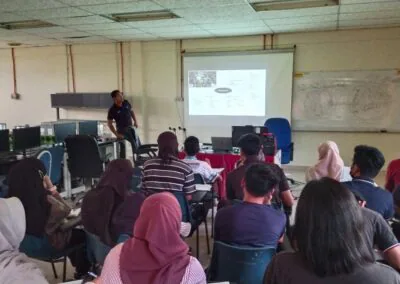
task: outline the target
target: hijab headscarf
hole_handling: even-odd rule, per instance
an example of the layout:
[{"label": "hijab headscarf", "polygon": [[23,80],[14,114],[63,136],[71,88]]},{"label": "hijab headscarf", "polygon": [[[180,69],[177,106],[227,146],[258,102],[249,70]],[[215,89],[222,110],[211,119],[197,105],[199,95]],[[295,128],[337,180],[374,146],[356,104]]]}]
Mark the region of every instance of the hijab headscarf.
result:
[{"label": "hijab headscarf", "polygon": [[158,154],[159,158],[161,158],[163,162],[163,163],[168,164],[170,163],[172,158],[177,157],[178,153],[178,142],[177,138],[175,134],[169,131],[160,134],[157,141],[159,149]]},{"label": "hijab headscarf", "polygon": [[141,204],[145,198],[140,194],[129,194],[130,184],[133,174],[133,169],[132,164],[129,160],[123,159],[118,159],[110,162],[101,178],[99,183],[96,188],[88,192],[84,198],[81,211],[83,224],[86,230],[99,237],[102,242],[110,246],[114,246],[121,230],[127,227],[131,230],[134,222],[138,216]]},{"label": "hijab headscarf", "polygon": [[128,283],[174,284],[180,283],[185,273],[186,268],[190,261],[189,250],[187,245],[180,236],[181,209],[177,200],[171,193],[163,192],[148,197],[144,202],[140,212],[140,215],[134,227],[134,237],[126,242],[122,247],[120,259],[120,272],[122,283]]},{"label": "hijab headscarf", "polygon": [[16,198],[10,198],[8,199],[0,199],[0,283],[4,284],[25,283],[34,283],[36,284],[47,283],[41,272],[34,264],[30,263],[26,255],[22,253],[20,253],[18,249],[25,235],[25,213],[22,203]]},{"label": "hijab headscarf", "polygon": [[26,233],[33,236],[42,237],[45,232],[45,227],[49,217],[51,204],[47,200],[47,196],[51,193],[43,186],[43,179],[46,174],[46,170],[42,162],[35,158],[27,158],[16,164],[11,170],[8,177],[9,189],[9,197],[17,197],[23,204],[26,215]]},{"label": "hijab headscarf", "polygon": [[332,141],[328,141],[321,144],[318,149],[319,156],[319,160],[316,165],[310,168],[307,173],[306,178],[307,181],[314,180],[318,180],[324,177],[329,177],[338,181],[340,181],[342,173],[344,166],[344,162],[340,156],[339,149],[336,143]]}]

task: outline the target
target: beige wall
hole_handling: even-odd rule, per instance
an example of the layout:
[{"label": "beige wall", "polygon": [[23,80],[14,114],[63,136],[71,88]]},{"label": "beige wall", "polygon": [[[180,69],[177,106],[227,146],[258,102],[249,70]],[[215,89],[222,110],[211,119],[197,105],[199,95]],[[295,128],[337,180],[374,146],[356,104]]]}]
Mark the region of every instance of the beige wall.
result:
[{"label": "beige wall", "polygon": [[[141,135],[144,141],[154,142],[158,134],[169,127],[183,125],[182,103],[177,99],[180,95],[180,41],[156,41],[154,42],[132,42],[124,44],[124,65],[125,83],[123,88],[133,102],[139,120]],[[400,67],[400,28],[385,29],[287,34],[273,36],[275,48],[297,45],[295,56],[295,72],[315,71],[388,69]],[[66,48],[62,47],[21,48],[16,50],[18,89],[22,96],[20,101],[11,100],[12,86],[11,50],[0,50],[0,122],[5,121],[11,127],[17,124],[34,124],[55,119],[55,111],[50,108],[50,93],[72,90],[71,75],[68,71]],[[78,92],[91,92],[96,91],[105,92],[121,87],[119,44],[73,45],[74,64],[76,79],[76,87]],[[400,134],[356,133],[310,132],[294,132],[295,165],[311,165],[317,157],[316,149],[320,142],[328,139],[336,141],[339,145],[346,164],[350,162],[354,146],[360,143],[374,145],[382,149],[388,160],[398,157],[397,145],[400,145]],[[182,41],[182,48],[187,51],[215,51],[259,49],[263,47],[263,36],[250,36],[248,37],[188,40]],[[64,110],[61,114],[63,118],[106,119],[106,110],[92,111],[82,110]],[[267,37],[267,48],[270,44],[271,38]]]}]

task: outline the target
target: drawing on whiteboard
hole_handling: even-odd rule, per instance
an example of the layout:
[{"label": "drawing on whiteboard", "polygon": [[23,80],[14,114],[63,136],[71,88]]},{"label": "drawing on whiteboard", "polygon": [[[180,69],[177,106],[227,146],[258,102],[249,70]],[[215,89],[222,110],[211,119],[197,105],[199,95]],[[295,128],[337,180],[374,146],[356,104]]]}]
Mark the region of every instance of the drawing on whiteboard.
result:
[{"label": "drawing on whiteboard", "polygon": [[392,70],[390,71],[357,71],[335,72],[312,72],[302,77],[295,80],[292,113],[292,120],[294,129],[299,130],[360,130],[383,129],[396,129],[400,130],[400,115],[398,110],[400,107],[400,79],[396,71]]}]

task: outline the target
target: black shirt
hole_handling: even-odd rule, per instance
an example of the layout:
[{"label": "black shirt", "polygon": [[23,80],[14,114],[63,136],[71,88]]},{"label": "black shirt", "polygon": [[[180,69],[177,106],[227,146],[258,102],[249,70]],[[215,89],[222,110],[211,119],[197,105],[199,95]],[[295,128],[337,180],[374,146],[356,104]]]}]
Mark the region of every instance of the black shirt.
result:
[{"label": "black shirt", "polygon": [[128,127],[132,126],[132,117],[131,113],[132,111],[132,107],[128,101],[124,100],[121,107],[119,107],[114,104],[113,105],[109,110],[107,118],[109,120],[115,120],[117,128],[117,132],[121,134],[125,133]]}]

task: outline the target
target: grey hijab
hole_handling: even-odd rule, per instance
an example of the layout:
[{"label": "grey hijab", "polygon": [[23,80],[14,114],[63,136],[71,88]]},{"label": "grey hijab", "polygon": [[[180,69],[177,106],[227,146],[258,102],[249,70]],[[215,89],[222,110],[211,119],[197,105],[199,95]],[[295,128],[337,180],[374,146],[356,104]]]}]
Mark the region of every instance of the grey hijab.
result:
[{"label": "grey hijab", "polygon": [[0,284],[15,284],[19,283],[30,284],[43,284],[48,283],[42,274],[42,273],[28,258],[25,254],[19,252],[19,247],[24,237],[26,226],[25,214],[23,206],[19,199],[15,198],[11,198],[7,199],[0,199]]}]

